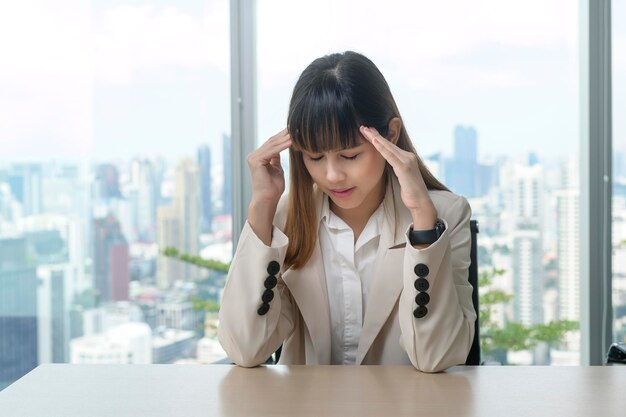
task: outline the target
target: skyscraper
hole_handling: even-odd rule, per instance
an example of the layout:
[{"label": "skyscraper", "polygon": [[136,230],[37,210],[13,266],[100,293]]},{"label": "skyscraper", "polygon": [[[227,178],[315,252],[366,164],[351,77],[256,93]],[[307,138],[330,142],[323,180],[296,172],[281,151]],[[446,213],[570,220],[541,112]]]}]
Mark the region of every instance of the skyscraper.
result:
[{"label": "skyscraper", "polygon": [[231,162],[233,157],[231,153],[232,149],[231,144],[231,137],[225,133],[223,136],[223,178],[222,197],[223,207],[222,214],[232,214],[232,164]]},{"label": "skyscraper", "polygon": [[[172,202],[177,214],[180,232],[179,236],[180,240],[176,246],[181,252],[194,256],[199,254],[199,223],[201,214],[200,211],[200,173],[197,164],[191,160],[184,160],[180,162],[175,174],[175,188]],[[181,274],[178,278],[184,281],[193,280],[198,276],[198,268],[186,263],[182,265]]]},{"label": "skyscraper", "polygon": [[129,250],[127,241],[121,231],[120,224],[114,216],[110,215],[103,218],[94,219],[93,223],[94,235],[93,245],[94,251],[94,274],[95,286],[98,290],[103,301],[117,301],[128,300],[129,284],[130,279],[129,262]]},{"label": "skyscraper", "polygon": [[42,169],[40,165],[36,164],[18,164],[13,166],[11,172],[8,177],[8,181],[12,193],[16,200],[21,203],[23,210],[23,215],[27,216],[42,213]]},{"label": "skyscraper", "polygon": [[202,230],[208,232],[211,230],[211,223],[213,215],[212,198],[212,185],[211,170],[212,166],[211,159],[211,152],[208,145],[203,145],[198,148],[198,163],[200,171],[201,204],[202,222]]},{"label": "skyscraper", "polygon": [[543,184],[543,171],[541,165],[527,166],[517,165],[513,177],[512,207],[513,211],[515,228],[513,232],[513,262],[514,312],[514,320],[519,321],[527,325],[539,323],[543,323],[543,273],[542,256],[543,246],[541,229]]},{"label": "skyscraper", "polygon": [[147,241],[151,241],[155,238],[156,212],[158,196],[154,167],[150,161],[146,159],[134,159],[131,164],[131,178],[128,196],[132,203],[132,222],[137,234],[138,239]]},{"label": "skyscraper", "polygon": [[37,366],[38,362],[37,305],[37,286],[36,267],[33,261],[29,259],[29,254],[26,240],[22,238],[6,238],[0,240],[0,390]]},{"label": "skyscraper", "polygon": [[[198,167],[193,160],[182,160],[176,169],[172,205],[159,207],[157,217],[157,239],[161,253],[167,247],[172,247],[176,249],[182,254],[186,254],[194,256],[199,254],[200,189],[200,175]],[[165,257],[161,254],[157,261],[157,283],[160,288],[166,288],[176,281],[193,281],[200,275],[198,267]]]},{"label": "skyscraper", "polygon": [[97,167],[97,197],[102,199],[121,198],[121,193],[119,187],[119,173],[117,167],[111,164],[103,164]]},{"label": "skyscraper", "polygon": [[477,196],[477,135],[476,130],[472,127],[465,127],[457,125],[454,132],[454,155],[452,159],[448,159],[445,170],[445,182],[453,192],[470,198]]},{"label": "skyscraper", "polygon": [[578,165],[575,158],[571,158],[563,169],[563,188],[555,193],[557,200],[557,248],[559,272],[559,318],[576,321],[580,319],[580,264],[579,260],[580,240],[579,213],[580,197],[578,175]]},{"label": "skyscraper", "polygon": [[69,342],[71,338],[70,305],[75,292],[74,284],[76,280],[76,266],[67,263],[52,265],[40,266],[37,270],[37,275],[39,279],[38,294],[38,328],[39,350],[39,363],[66,363],[69,359]]},{"label": "skyscraper", "polygon": [[[162,206],[157,209],[157,241],[160,252],[169,247],[177,247],[180,237],[179,222],[175,208],[171,206]],[[179,261],[165,256],[161,253],[157,257],[157,286],[160,288],[167,288],[170,284],[176,280],[179,275]]]}]

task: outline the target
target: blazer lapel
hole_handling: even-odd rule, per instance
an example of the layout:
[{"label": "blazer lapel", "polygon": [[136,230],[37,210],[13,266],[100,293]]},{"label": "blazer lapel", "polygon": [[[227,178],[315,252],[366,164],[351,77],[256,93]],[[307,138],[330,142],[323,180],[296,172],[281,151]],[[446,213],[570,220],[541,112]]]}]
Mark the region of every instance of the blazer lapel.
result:
[{"label": "blazer lapel", "polygon": [[[329,305],[325,274],[319,241],[318,239],[311,258],[304,267],[298,270],[291,270],[284,273],[282,278],[289,289],[298,307],[309,332],[311,339],[319,364],[330,364],[331,342]],[[324,194],[315,188],[315,198],[317,213],[318,228]]]},{"label": "blazer lapel", "polygon": [[369,350],[373,342],[391,313],[403,288],[403,272],[405,237],[405,229],[412,221],[408,210],[403,209],[404,205],[401,200],[399,186],[393,174],[386,191],[384,203],[384,222],[378,250],[373,269],[374,277],[371,288],[357,352],[356,363],[360,364]]}]

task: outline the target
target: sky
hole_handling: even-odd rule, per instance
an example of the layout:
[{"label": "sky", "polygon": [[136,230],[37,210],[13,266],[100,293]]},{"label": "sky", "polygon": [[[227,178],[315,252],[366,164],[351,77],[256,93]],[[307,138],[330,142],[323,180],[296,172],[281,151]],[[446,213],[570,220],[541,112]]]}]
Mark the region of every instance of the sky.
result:
[{"label": "sky", "polygon": [[[258,142],[283,129],[289,97],[298,75],[314,59],[324,54],[351,49],[362,52],[374,61],[388,80],[409,132],[420,154],[451,153],[455,125],[473,125],[478,132],[480,155],[484,158],[537,151],[539,155],[556,156],[579,150],[579,43],[578,0],[472,1],[344,1],[318,0],[314,2],[257,0]],[[198,145],[206,142],[219,149],[222,135],[230,131],[230,91],[229,12],[227,0],[57,0],[24,0],[0,4],[0,146],[0,160],[42,160],[54,158],[91,158],[101,160],[159,154],[174,158],[193,156]],[[613,60],[615,145],[626,147],[626,120],[615,116],[626,107],[626,22],[626,0],[614,0]]]}]

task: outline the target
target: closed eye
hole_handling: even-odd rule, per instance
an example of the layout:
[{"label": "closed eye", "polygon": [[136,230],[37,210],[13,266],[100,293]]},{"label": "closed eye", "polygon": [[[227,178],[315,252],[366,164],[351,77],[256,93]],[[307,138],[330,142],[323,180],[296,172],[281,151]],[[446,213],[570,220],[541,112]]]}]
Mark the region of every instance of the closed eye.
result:
[{"label": "closed eye", "polygon": [[313,161],[318,161],[322,159],[323,157],[323,155],[322,155],[318,157],[315,157],[309,156],[309,159]]},{"label": "closed eye", "polygon": [[345,159],[350,160],[354,160],[361,154],[359,153],[360,154],[356,154],[353,156],[341,156]]}]

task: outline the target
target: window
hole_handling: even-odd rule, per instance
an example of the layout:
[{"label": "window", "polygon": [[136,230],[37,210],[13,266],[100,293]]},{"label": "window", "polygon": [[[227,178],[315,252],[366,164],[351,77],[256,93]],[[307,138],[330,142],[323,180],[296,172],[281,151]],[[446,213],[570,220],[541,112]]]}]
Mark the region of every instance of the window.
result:
[{"label": "window", "polygon": [[[175,259],[182,257],[201,263],[197,256],[227,263],[231,258],[230,149],[230,95],[229,4],[227,0],[161,2],[148,0],[95,1],[63,0],[53,3],[36,0],[0,6],[0,51],[4,62],[0,71],[0,138],[3,150],[0,163],[0,390],[39,364],[52,362],[95,363],[169,363],[181,360],[211,361],[223,355],[214,336],[215,309],[225,274]],[[202,358],[197,357],[195,344],[204,345]],[[167,247],[174,250],[168,257],[162,254]]]},{"label": "window", "polygon": [[[467,197],[479,222],[479,267],[492,281],[481,289],[482,294],[498,288],[514,297],[508,302],[490,306],[490,320],[483,319],[483,359],[522,364],[579,364],[579,263],[578,105],[579,99],[578,4],[566,1],[500,2],[496,1],[386,2],[384,7],[373,1],[318,2],[290,4],[267,0],[257,5],[258,49],[258,144],[285,127],[290,93],[301,71],[315,58],[328,53],[355,50],[371,58],[386,77],[416,148],[434,173],[454,191]],[[512,323],[521,323],[525,347],[514,352],[510,345],[496,344],[489,337]],[[575,329],[555,338],[541,337],[542,326],[560,320],[565,327]]]},{"label": "window", "polygon": [[613,91],[612,95],[613,111],[613,168],[612,235],[613,249],[612,266],[613,270],[612,291],[612,300],[614,317],[613,326],[613,341],[625,343],[626,339],[626,122],[621,116],[626,110],[626,25],[624,21],[626,17],[626,0],[613,0],[612,5],[612,73]]}]

